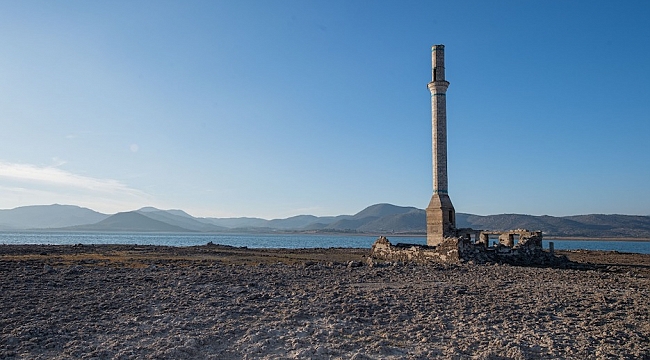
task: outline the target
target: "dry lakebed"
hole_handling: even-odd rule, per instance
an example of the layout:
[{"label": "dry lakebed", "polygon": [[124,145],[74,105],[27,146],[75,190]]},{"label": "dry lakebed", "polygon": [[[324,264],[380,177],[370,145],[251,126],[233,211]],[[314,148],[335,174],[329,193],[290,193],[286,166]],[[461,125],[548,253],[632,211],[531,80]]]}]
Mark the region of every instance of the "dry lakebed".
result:
[{"label": "dry lakebed", "polygon": [[0,359],[479,359],[650,359],[650,255],[584,251],[560,251],[573,262],[561,268],[525,267],[496,264],[427,265],[367,262],[368,249],[247,249],[210,245],[191,247],[169,247],[126,245],[0,245]]}]

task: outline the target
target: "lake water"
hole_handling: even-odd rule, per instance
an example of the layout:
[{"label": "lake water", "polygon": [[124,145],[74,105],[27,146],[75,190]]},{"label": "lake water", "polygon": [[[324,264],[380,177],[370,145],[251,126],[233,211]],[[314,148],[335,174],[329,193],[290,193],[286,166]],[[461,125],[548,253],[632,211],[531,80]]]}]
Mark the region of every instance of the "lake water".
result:
[{"label": "lake water", "polygon": [[[329,248],[333,247],[352,248],[370,248],[378,236],[282,234],[218,234],[156,233],[77,233],[47,232],[5,232],[0,234],[0,244],[45,244],[60,245],[83,244],[131,244],[148,245],[187,246],[204,245],[210,241],[216,244],[254,248]],[[632,241],[582,241],[553,239],[554,247],[558,250],[582,249],[591,250],[610,250],[650,254],[650,242]],[[388,237],[392,243],[405,243],[426,244],[426,237]],[[548,248],[548,240],[543,240],[544,248]]]}]

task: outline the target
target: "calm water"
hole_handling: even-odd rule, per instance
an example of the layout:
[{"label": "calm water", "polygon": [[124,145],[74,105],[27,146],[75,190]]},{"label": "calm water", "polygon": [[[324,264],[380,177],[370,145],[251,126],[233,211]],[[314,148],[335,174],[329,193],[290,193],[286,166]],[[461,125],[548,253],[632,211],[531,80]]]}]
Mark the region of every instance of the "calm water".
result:
[{"label": "calm water", "polygon": [[[7,232],[0,234],[0,244],[51,244],[55,245],[74,244],[124,244],[186,246],[203,245],[209,242],[217,244],[235,246],[245,246],[251,248],[329,248],[333,247],[370,248],[377,236],[316,235],[294,234],[221,234],[125,233],[62,233],[32,232]],[[555,249],[562,250],[568,249],[611,250],[650,254],[650,242],[618,241],[592,241],[553,240]],[[405,243],[426,244],[426,237],[389,237],[392,243]],[[543,240],[544,247],[548,248],[548,240]]]}]

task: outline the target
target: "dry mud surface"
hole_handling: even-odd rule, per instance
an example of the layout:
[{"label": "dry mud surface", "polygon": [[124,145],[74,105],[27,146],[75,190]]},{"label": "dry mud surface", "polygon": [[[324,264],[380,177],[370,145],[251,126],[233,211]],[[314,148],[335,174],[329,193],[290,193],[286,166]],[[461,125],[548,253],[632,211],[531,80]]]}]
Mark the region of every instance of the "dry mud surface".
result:
[{"label": "dry mud surface", "polygon": [[579,264],[563,269],[464,264],[450,266],[432,265],[376,264],[369,266],[364,260],[366,249],[251,250],[213,246],[178,248],[146,246],[0,246],[0,359],[275,359],[279,358],[328,359],[650,359],[650,255],[635,255],[606,252],[576,252],[564,253]]}]

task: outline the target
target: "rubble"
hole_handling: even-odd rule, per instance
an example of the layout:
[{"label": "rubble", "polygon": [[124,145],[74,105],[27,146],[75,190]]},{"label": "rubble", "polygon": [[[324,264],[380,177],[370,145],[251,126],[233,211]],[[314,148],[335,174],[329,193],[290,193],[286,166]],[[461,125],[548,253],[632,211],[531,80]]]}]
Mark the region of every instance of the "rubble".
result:
[{"label": "rubble", "polygon": [[[457,263],[471,261],[478,263],[505,263],[517,265],[557,265],[567,261],[566,257],[557,255],[552,251],[544,250],[542,244],[542,232],[523,229],[504,231],[487,231],[468,229],[455,229],[457,236],[447,237],[439,244],[435,246],[399,243],[394,245],[384,236],[379,237],[372,246],[370,256],[376,260],[424,263],[430,262],[441,263]],[[490,245],[490,236],[498,236],[498,240]]]}]

